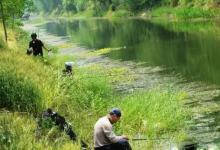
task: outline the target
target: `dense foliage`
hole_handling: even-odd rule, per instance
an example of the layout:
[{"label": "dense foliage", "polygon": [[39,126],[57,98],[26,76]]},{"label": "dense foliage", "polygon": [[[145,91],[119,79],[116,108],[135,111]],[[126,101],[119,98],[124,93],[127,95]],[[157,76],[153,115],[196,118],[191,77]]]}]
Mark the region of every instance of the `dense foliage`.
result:
[{"label": "dense foliage", "polygon": [[22,15],[24,11],[28,11],[28,10],[32,9],[33,3],[33,1],[31,0],[18,0],[20,1],[14,0],[2,0],[3,5],[5,10],[5,14],[7,14],[9,16],[14,15],[18,16],[18,17]]},{"label": "dense foliage", "polygon": [[[25,11],[28,11],[33,10],[33,1],[31,0],[18,0],[20,1],[16,0],[2,0],[1,3],[3,7],[4,15],[5,19],[10,20],[17,18],[19,18],[23,15]],[[2,13],[1,16],[2,18]]]},{"label": "dense foliage", "polygon": [[[40,92],[38,88],[27,78],[24,78],[24,75],[20,74],[20,75],[15,72],[17,71],[14,71],[15,67],[14,69],[10,68],[11,69],[3,67],[7,65],[4,65],[0,72],[0,83],[1,87],[0,96],[0,104],[1,108],[3,107],[7,108],[11,110],[28,111],[36,112],[36,111],[41,104]],[[1,64],[4,63],[1,60]],[[10,65],[6,66],[10,67]]]},{"label": "dense foliage", "polygon": [[15,21],[15,19],[20,18],[21,18],[23,14],[27,11],[33,10],[33,1],[31,0],[1,0],[0,3],[0,19],[2,22],[4,30],[5,38],[6,42],[8,38],[7,32],[7,28],[9,25],[13,25],[11,26],[14,27]]},{"label": "dense foliage", "polygon": [[102,15],[103,13],[104,12],[109,11],[126,10],[134,13],[145,10],[150,10],[155,7],[160,6],[168,6],[175,7],[179,6],[194,7],[203,7],[211,8],[219,5],[220,1],[218,0],[193,0],[195,1],[187,0],[46,0],[48,1],[40,0],[35,0],[35,3],[38,8],[39,11],[50,12],[70,12],[74,13],[86,10],[90,10],[94,11],[93,15]]}]

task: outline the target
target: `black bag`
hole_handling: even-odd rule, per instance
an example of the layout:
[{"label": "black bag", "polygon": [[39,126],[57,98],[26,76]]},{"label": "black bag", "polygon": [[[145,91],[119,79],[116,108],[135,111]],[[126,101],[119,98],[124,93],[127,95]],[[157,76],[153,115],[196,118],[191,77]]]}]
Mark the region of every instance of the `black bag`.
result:
[{"label": "black bag", "polygon": [[28,48],[26,52],[27,55],[31,55],[33,53],[33,49],[32,48]]}]

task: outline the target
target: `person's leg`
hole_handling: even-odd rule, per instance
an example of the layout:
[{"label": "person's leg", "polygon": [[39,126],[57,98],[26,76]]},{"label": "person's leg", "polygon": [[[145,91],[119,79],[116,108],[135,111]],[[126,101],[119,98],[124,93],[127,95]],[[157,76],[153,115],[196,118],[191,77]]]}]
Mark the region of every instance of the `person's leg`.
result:
[{"label": "person's leg", "polygon": [[43,51],[41,51],[40,50],[39,55],[43,57]]},{"label": "person's leg", "polygon": [[128,141],[124,140],[120,141],[119,142],[104,146],[97,148],[94,149],[96,150],[132,150],[130,144],[129,145]]},{"label": "person's leg", "polygon": [[112,146],[112,143],[111,145],[107,145],[100,147],[94,148],[94,150],[116,150],[118,149],[114,149]]},{"label": "person's leg", "polygon": [[127,140],[123,140],[121,141],[120,141],[114,144],[113,147],[114,145],[114,150],[132,150],[130,145]]},{"label": "person's leg", "polygon": [[35,50],[33,53],[33,56],[37,56],[38,54]]},{"label": "person's leg", "polygon": [[132,149],[128,141],[127,141],[125,145],[126,150],[132,150]]}]

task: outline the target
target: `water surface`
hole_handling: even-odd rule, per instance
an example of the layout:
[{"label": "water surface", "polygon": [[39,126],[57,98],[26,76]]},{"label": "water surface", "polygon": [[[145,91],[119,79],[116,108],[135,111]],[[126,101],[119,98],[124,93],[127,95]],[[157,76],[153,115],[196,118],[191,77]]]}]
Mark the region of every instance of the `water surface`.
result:
[{"label": "water surface", "polygon": [[59,36],[70,36],[72,41],[73,42],[90,49],[126,47],[120,50],[114,51],[106,55],[111,58],[125,61],[129,60],[137,62],[143,62],[147,65],[156,66],[162,66],[169,69],[174,69],[177,73],[181,73],[187,79],[191,81],[196,80],[202,81],[214,84],[220,84],[220,69],[218,69],[220,62],[220,29],[218,26],[219,22],[202,21],[204,22],[183,22],[177,23],[173,22],[164,24],[165,23],[154,23],[144,20],[136,19],[116,21],[112,22],[108,20],[99,19],[95,20],[89,19],[91,20],[82,20],[66,21],[62,20],[55,22],[50,22],[42,26],[49,33]]}]

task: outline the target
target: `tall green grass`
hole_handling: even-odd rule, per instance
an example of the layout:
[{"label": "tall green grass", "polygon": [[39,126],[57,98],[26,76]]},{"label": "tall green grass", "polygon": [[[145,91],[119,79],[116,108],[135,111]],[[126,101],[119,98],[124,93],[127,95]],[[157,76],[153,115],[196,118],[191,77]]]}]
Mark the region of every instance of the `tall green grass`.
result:
[{"label": "tall green grass", "polygon": [[178,7],[174,7],[176,8],[170,7],[159,7],[152,10],[151,15],[154,17],[158,17],[162,18],[173,17],[173,19],[187,19],[204,18],[210,18],[215,17],[217,13],[215,12],[218,10],[214,9],[206,9],[202,7],[192,7],[180,6]]},{"label": "tall green grass", "polygon": [[0,39],[0,49],[1,49],[5,47],[5,43],[4,42],[1,37]]},{"label": "tall green grass", "polygon": [[170,15],[174,15],[174,8],[170,7],[156,7],[158,8],[154,8],[151,13],[152,17],[166,17]]},{"label": "tall green grass", "polygon": [[0,73],[0,83],[1,87],[0,94],[0,106],[8,109],[11,110],[23,111],[36,112],[41,106],[42,101],[41,96],[40,90],[31,82],[29,78],[25,77],[24,78],[22,74],[15,74],[12,69],[1,68]]},{"label": "tall green grass", "polygon": [[[0,59],[1,67],[0,76],[1,98],[1,108],[16,111],[25,111],[30,112],[25,115],[21,114],[0,114],[0,144],[3,149],[37,149],[41,150],[46,149],[79,149],[79,144],[72,144],[66,135],[55,127],[51,129],[37,137],[35,132],[36,126],[34,115],[29,115],[33,112],[39,113],[44,109],[50,107],[66,118],[66,120],[72,124],[74,130],[79,137],[87,142],[92,146],[93,127],[98,118],[107,114],[112,107],[118,107],[122,109],[123,116],[120,122],[117,126],[117,134],[128,134],[131,138],[138,134],[148,137],[159,137],[167,135],[178,136],[183,135],[186,128],[185,123],[188,114],[187,108],[182,107],[181,101],[184,97],[182,93],[177,91],[156,89],[151,91],[139,92],[132,94],[134,95],[120,96],[115,93],[111,83],[116,83],[120,81],[125,82],[131,79],[127,76],[116,76],[127,70],[120,68],[113,68],[109,69],[101,67],[93,66],[80,67],[74,66],[74,76],[62,75],[63,64],[64,58],[55,56],[57,60],[49,58],[46,62],[45,59],[25,55],[23,51],[15,51],[7,49],[7,50],[0,52]],[[15,47],[22,48],[26,40],[21,40],[19,45],[15,45]],[[115,76],[107,76],[110,74]]]},{"label": "tall green grass", "polygon": [[133,136],[137,135],[138,133],[142,136],[152,138],[156,138],[169,135],[171,133],[175,134],[175,131],[178,135],[180,130],[184,128],[185,124],[184,122],[187,120],[188,112],[187,114],[186,109],[181,107],[181,103],[184,97],[185,97],[185,93],[179,92],[174,92],[167,90],[158,89],[154,89],[146,92],[138,92],[132,95],[128,96],[119,103],[119,107],[123,110],[124,114],[121,122],[121,126],[124,132],[128,133]]},{"label": "tall green grass", "polygon": [[73,143],[69,140],[65,134],[61,132],[56,128],[52,128],[46,136],[38,137],[36,135],[35,130],[36,126],[35,122],[33,118],[27,114],[21,114],[17,113],[13,114],[9,113],[4,113],[0,114],[0,149],[3,150],[37,150],[35,149],[44,150],[61,150],[59,149],[70,150],[70,149],[75,150],[80,149],[79,145]]},{"label": "tall green grass", "polygon": [[53,81],[57,78],[55,76],[56,72],[55,72],[49,67],[44,65],[41,60],[31,58],[25,55],[18,52],[14,52],[9,50],[5,50],[7,51],[2,52],[0,57],[1,69],[0,74],[1,80],[0,78],[1,93],[0,91],[1,99],[0,97],[1,104],[1,108],[5,107],[11,110],[24,111],[35,112],[41,110],[46,107],[56,94],[56,90],[54,90],[56,86],[56,82]]},{"label": "tall green grass", "polygon": [[195,8],[197,7],[193,8],[183,7],[184,8],[180,8],[176,9],[175,13],[178,18],[183,19],[201,18],[207,18],[214,17],[215,15],[215,11],[210,9],[208,10],[206,10],[202,8]]}]

